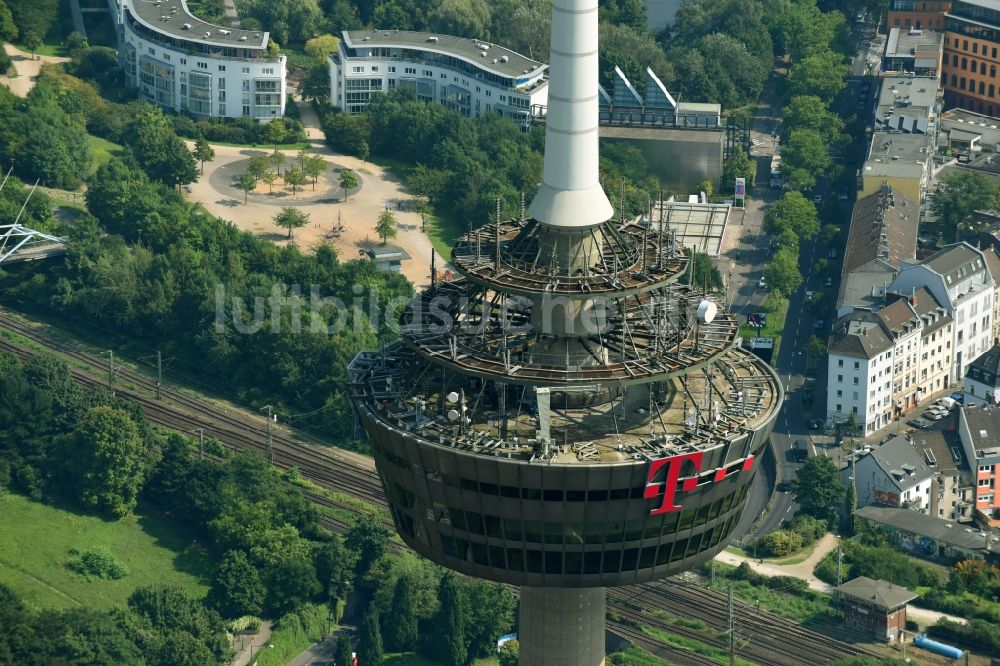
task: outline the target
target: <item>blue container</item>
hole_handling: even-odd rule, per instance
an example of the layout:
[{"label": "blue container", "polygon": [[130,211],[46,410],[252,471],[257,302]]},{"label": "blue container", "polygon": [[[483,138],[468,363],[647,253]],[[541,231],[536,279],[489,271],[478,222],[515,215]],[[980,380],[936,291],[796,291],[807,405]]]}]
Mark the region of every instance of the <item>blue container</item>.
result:
[{"label": "blue container", "polygon": [[917,635],[914,640],[915,645],[931,652],[945,656],[956,660],[961,658],[963,654],[962,650],[958,648],[927,638],[926,635]]}]

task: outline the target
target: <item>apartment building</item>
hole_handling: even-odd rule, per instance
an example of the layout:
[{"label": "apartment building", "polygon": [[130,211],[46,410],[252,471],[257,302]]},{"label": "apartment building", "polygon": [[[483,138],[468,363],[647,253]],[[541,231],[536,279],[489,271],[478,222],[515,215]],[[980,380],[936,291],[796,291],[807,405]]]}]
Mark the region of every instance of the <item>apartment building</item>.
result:
[{"label": "apartment building", "polygon": [[905,508],[926,513],[930,510],[933,474],[905,436],[899,435],[859,458],[845,470],[846,483],[853,483],[857,493],[858,507],[877,505]]},{"label": "apartment building", "polygon": [[892,416],[892,382],[894,342],[876,313],[858,310],[835,322],[828,346],[828,371],[827,412],[829,417],[844,423],[852,417],[862,431],[867,435],[890,423]]},{"label": "apartment building", "polygon": [[954,106],[990,115],[1000,110],[1000,85],[997,78],[997,68],[1000,63],[998,52],[1000,45],[1000,3],[995,0],[955,0],[946,15],[943,73],[941,78],[946,102],[949,107]]},{"label": "apartment building", "polygon": [[867,436],[917,408],[923,398],[948,386],[952,339],[951,318],[929,289],[920,288],[908,295],[886,292],[877,310],[855,310],[835,321],[829,344],[827,416],[844,422],[853,414]]},{"label": "apartment building", "polygon": [[888,9],[886,22],[887,28],[920,29],[943,29],[945,25],[945,14],[951,7],[951,1],[932,1],[926,2],[922,0],[892,0]]},{"label": "apartment building", "polygon": [[977,516],[986,521],[993,527],[1000,527],[1000,406],[965,406],[960,409],[958,430],[964,452],[968,459],[975,483],[975,507]]},{"label": "apartment building", "polygon": [[993,322],[992,318],[995,294],[995,282],[987,266],[983,252],[964,242],[949,245],[921,263],[904,263],[889,288],[890,292],[906,295],[925,287],[953,321],[951,347],[951,366],[945,388],[949,384],[961,382],[970,363],[992,346]]},{"label": "apartment building", "polygon": [[343,32],[339,52],[329,56],[331,105],[348,113],[362,113],[373,94],[389,92],[398,89],[410,89],[419,99],[440,104],[474,118],[491,110],[509,118],[524,119],[533,106],[546,106],[548,89],[547,65],[483,40],[398,30],[355,30]]},{"label": "apartment building", "polygon": [[996,344],[971,363],[966,374],[964,386],[964,404],[968,406],[1000,405],[1000,344]]},{"label": "apartment building", "polygon": [[137,89],[142,99],[175,112],[186,112],[197,117],[250,117],[264,121],[284,115],[286,93],[286,58],[282,55],[273,56],[268,52],[269,32],[223,28],[203,21],[191,14],[183,0],[110,0],[114,16],[118,22],[119,54],[128,84]]}]

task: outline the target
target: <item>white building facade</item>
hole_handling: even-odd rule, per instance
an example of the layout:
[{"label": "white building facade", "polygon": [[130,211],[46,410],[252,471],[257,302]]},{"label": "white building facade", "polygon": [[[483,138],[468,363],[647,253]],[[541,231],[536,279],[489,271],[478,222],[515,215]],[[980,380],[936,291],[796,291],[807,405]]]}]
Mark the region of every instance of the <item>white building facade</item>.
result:
[{"label": "white building facade", "polygon": [[477,117],[490,110],[516,120],[524,120],[534,107],[546,107],[548,90],[547,65],[482,40],[397,30],[343,31],[339,52],[329,57],[331,105],[347,113],[362,113],[373,93],[385,93],[404,88],[412,90],[418,99],[441,104],[468,117]]},{"label": "white building facade", "polygon": [[268,32],[229,29],[204,22],[191,14],[182,0],[161,0],[154,2],[139,0],[109,0],[118,22],[119,52],[127,82],[138,90],[144,100],[175,112],[185,112],[197,117],[250,117],[264,122],[284,115],[286,94],[286,58],[282,55],[271,57],[268,52]]},{"label": "white building facade", "polygon": [[848,421],[852,416],[863,433],[867,435],[888,424],[892,418],[893,359],[894,342],[888,336],[874,313],[858,311],[836,322],[829,346],[828,369],[827,415],[840,422]]},{"label": "white building facade", "polygon": [[946,247],[920,264],[904,264],[889,289],[893,292],[906,295],[925,287],[945,309],[953,321],[953,336],[951,347],[951,366],[948,377],[948,384],[962,383],[969,364],[992,346],[993,316],[995,282],[987,267],[983,253],[967,243],[958,243]]}]

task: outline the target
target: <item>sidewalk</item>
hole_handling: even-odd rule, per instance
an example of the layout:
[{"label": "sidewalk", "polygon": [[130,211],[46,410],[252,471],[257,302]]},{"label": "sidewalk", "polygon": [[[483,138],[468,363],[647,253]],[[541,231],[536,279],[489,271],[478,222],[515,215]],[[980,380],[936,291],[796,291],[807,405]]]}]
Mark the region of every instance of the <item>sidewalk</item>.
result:
[{"label": "sidewalk", "polygon": [[[811,555],[804,561],[790,565],[782,565],[770,562],[758,562],[750,558],[725,551],[721,552],[715,559],[720,562],[734,566],[747,562],[753,571],[768,576],[789,576],[805,580],[811,590],[828,594],[833,594],[834,586],[818,579],[813,575],[814,569],[824,557],[839,546],[839,538],[832,534],[826,534],[820,539]],[[940,612],[918,607],[912,604],[907,604],[907,617],[925,627],[933,624],[942,618],[965,625],[966,619]]]},{"label": "sidewalk", "polygon": [[252,655],[257,655],[263,645],[265,645],[270,639],[272,631],[272,622],[264,619],[257,634],[244,638],[243,649],[238,649],[239,642],[233,647],[239,650],[236,656],[232,662],[230,662],[231,666],[246,666],[251,663]]}]

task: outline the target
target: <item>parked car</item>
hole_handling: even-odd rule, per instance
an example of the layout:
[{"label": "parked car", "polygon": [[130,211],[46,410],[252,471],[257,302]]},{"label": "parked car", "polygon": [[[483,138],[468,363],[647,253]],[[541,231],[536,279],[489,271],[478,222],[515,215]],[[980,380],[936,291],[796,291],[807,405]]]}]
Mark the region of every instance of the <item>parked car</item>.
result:
[{"label": "parked car", "polygon": [[814,389],[811,387],[804,387],[802,390],[802,400],[803,404],[808,405],[813,404],[814,398]]},{"label": "parked car", "polygon": [[963,393],[957,392],[950,395],[949,397],[959,404],[964,404],[963,401],[964,396]]},{"label": "parked car", "polygon": [[911,425],[916,428],[923,429],[930,427],[931,423],[928,421],[921,418],[917,418],[907,422]]},{"label": "parked car", "polygon": [[832,259],[837,257],[838,252],[836,248],[834,247],[829,250],[829,252],[828,256]]},{"label": "parked car", "polygon": [[945,414],[943,414],[939,411],[935,410],[926,410],[921,416],[922,419],[933,421],[936,421],[944,418]]},{"label": "parked car", "polygon": [[849,196],[848,190],[844,189],[839,193],[838,198],[839,200],[844,201],[848,200]]},{"label": "parked car", "polygon": [[808,421],[808,425],[809,429],[814,430],[819,430],[823,429],[824,423],[822,419],[817,418],[813,418]]},{"label": "parked car", "polygon": [[816,330],[820,330],[824,328],[825,324],[825,320],[823,319],[819,319],[815,321],[814,327]]},{"label": "parked car", "polygon": [[758,284],[758,288],[762,289],[766,289],[767,287],[766,278],[762,276],[759,280]]},{"label": "parked car", "polygon": [[825,280],[825,286],[828,288],[832,287],[833,283],[833,280],[831,276],[827,276]]},{"label": "parked car", "polygon": [[817,193],[812,196],[812,201],[814,204],[818,204],[822,203],[823,199],[822,195],[818,193]]}]

